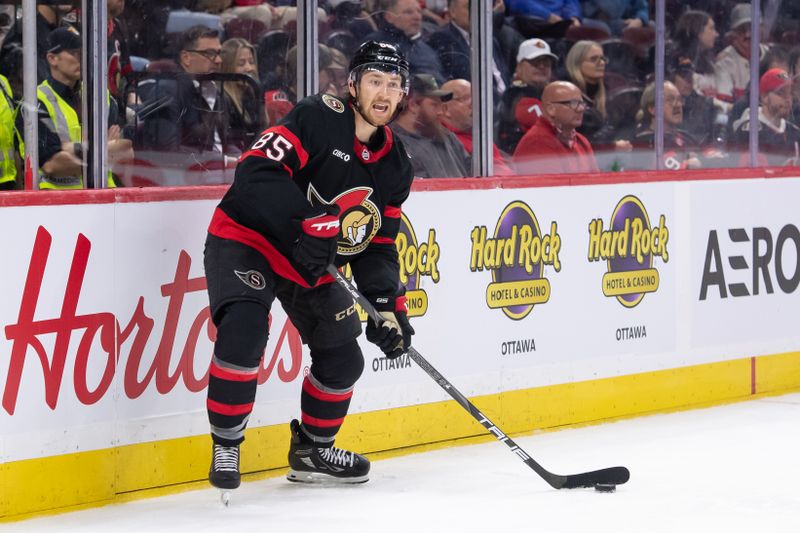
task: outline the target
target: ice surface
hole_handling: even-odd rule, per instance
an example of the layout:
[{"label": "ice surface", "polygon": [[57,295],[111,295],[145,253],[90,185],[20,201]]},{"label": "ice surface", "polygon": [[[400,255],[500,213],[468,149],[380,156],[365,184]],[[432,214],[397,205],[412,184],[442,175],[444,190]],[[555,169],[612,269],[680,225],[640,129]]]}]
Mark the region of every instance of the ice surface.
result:
[{"label": "ice surface", "polygon": [[600,493],[590,489],[554,491],[503,445],[493,441],[373,462],[370,483],[347,487],[323,487],[295,484],[279,478],[243,483],[227,509],[219,502],[219,491],[209,489],[0,525],[0,531],[44,532],[63,531],[140,533],[158,531],[202,533],[287,532],[325,533],[398,532],[410,533],[488,531],[555,532],[733,532],[800,532],[800,490],[796,482],[800,469],[800,393],[692,411],[650,416],[593,426],[518,437],[516,441],[549,471],[564,474],[623,464],[631,470],[631,481],[613,493]]}]

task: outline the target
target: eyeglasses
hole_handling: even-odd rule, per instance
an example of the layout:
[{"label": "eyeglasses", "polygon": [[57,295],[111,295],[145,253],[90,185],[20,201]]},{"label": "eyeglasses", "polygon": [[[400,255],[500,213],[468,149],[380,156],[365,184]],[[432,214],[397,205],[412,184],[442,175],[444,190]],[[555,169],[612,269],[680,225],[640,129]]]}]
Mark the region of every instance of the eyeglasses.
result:
[{"label": "eyeglasses", "polygon": [[594,64],[597,64],[601,62],[608,64],[609,62],[609,58],[605,56],[593,56],[585,59],[586,62],[590,62]]},{"label": "eyeglasses", "polygon": [[190,49],[185,51],[189,52],[196,53],[203,56],[210,61],[214,61],[223,54],[221,49],[210,49],[200,50]]},{"label": "eyeglasses", "polygon": [[568,100],[564,101],[556,101],[551,103],[556,104],[565,105],[573,111],[585,110],[588,106],[587,102],[583,100]]}]

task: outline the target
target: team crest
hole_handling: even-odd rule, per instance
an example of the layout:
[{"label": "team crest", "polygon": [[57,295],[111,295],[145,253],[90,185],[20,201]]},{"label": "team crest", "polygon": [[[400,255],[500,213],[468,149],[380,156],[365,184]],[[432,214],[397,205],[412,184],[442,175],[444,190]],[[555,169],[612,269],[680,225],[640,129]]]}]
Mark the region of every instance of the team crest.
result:
[{"label": "team crest", "polygon": [[246,272],[242,272],[237,270],[233,270],[240,280],[248,286],[256,290],[263,290],[266,286],[266,281],[263,275],[259,272],[255,270],[250,270]]},{"label": "team crest", "polygon": [[377,207],[369,198],[373,190],[368,187],[358,187],[345,192],[330,201],[323,199],[311,184],[308,190],[308,199],[313,205],[328,204],[337,204],[340,208],[340,231],[338,239],[338,255],[356,255],[365,249],[376,234],[381,225],[381,216]]},{"label": "team crest", "polygon": [[331,109],[338,113],[344,113],[344,106],[342,102],[336,98],[328,94],[323,94],[322,97],[323,102]]}]

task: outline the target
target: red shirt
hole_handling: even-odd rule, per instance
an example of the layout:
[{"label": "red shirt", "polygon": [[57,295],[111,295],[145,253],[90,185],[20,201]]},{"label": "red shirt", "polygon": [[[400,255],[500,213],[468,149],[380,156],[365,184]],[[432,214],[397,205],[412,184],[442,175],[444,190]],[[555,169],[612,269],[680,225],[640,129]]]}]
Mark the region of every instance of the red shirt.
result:
[{"label": "red shirt", "polygon": [[[508,165],[505,158],[494,143],[492,145],[494,169],[494,175],[501,176],[507,176],[514,175],[514,171]],[[473,138],[471,133],[462,132],[458,131],[446,123],[442,122],[445,127],[454,133],[469,154],[471,155],[473,151]]]},{"label": "red shirt", "polygon": [[598,169],[592,147],[587,139],[577,132],[571,147],[566,146],[556,135],[556,130],[548,119],[544,118],[537,121],[531,129],[527,131],[520,141],[513,155],[512,160],[520,174],[582,173],[587,172],[597,172]]}]

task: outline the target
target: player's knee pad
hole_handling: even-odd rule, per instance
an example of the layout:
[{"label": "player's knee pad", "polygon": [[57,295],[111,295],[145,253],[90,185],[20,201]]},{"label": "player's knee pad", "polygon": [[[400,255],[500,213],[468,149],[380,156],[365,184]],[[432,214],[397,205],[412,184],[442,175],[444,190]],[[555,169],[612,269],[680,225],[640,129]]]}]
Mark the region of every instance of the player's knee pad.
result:
[{"label": "player's knee pad", "polygon": [[253,368],[259,365],[268,339],[269,330],[268,319],[269,311],[263,304],[250,301],[238,301],[227,304],[219,313],[217,324],[217,338],[214,349],[216,357],[226,362],[247,368]]},{"label": "player's knee pad", "polygon": [[333,389],[342,390],[352,387],[362,374],[364,367],[364,358],[356,339],[345,344],[331,348],[320,349],[310,346],[312,360],[311,373],[323,385]]}]

